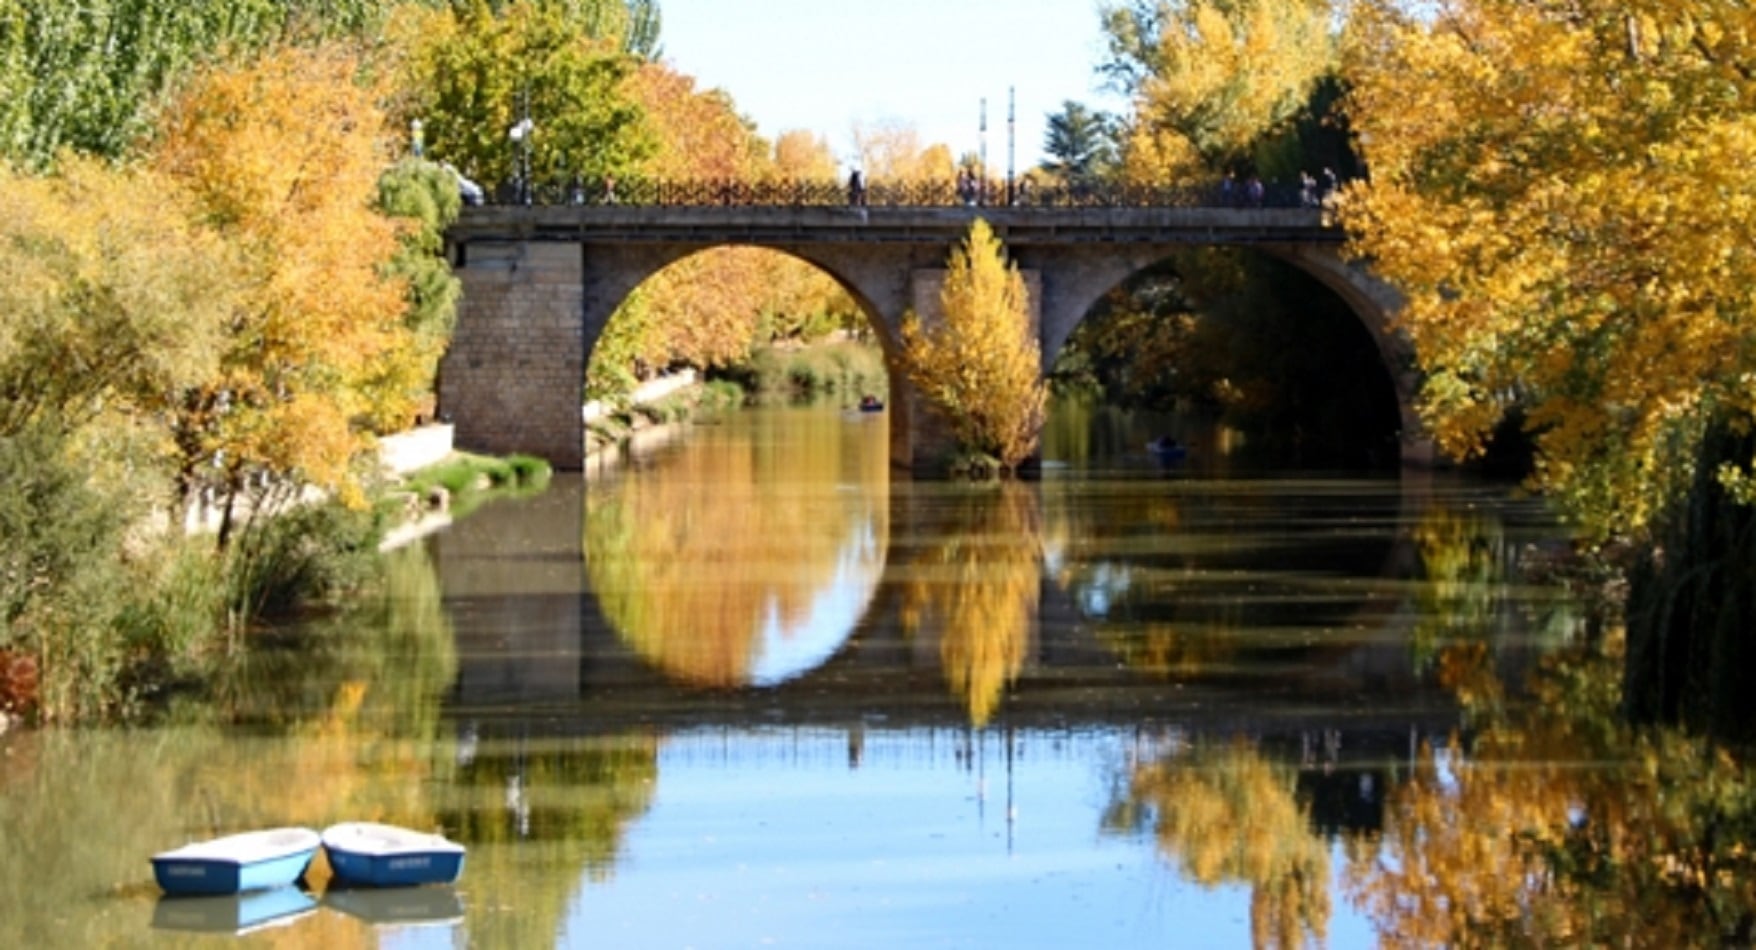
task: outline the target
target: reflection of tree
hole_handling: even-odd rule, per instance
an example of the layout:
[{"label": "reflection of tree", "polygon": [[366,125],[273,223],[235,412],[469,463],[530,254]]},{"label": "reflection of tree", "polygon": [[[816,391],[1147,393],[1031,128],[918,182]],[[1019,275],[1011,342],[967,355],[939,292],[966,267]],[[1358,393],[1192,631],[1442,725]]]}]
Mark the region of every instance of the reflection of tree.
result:
[{"label": "reflection of tree", "polygon": [[1255,946],[1303,947],[1307,933],[1320,943],[1326,934],[1330,911],[1328,853],[1323,840],[1311,831],[1306,807],[1296,799],[1297,775],[1292,768],[1271,763],[1242,741],[1219,747],[1198,747],[1135,770],[1125,804],[1110,807],[1115,816],[1150,814],[1161,851],[1177,860],[1186,878],[1208,887],[1234,881],[1251,886],[1251,930]]},{"label": "reflection of tree", "polygon": [[[470,759],[459,767],[440,814],[442,825],[473,848],[467,860],[471,903],[486,912],[472,912],[467,921],[472,945],[519,947],[553,945],[582,874],[601,880],[610,874],[629,824],[649,809],[656,786],[659,740],[652,735],[584,738],[547,738],[483,735],[475,738]],[[492,908],[517,908],[515,913],[495,913]]]},{"label": "reflection of tree", "polygon": [[[1750,942],[1756,915],[1756,785],[1748,768],[1723,751],[1673,733],[1631,730],[1619,719],[1618,657],[1602,656],[1561,660],[1538,677],[1533,703],[1514,719],[1501,716],[1466,748],[1456,741],[1444,750],[1422,750],[1411,779],[1389,797],[1382,834],[1353,841],[1347,884],[1352,896],[1393,942],[1420,945],[1596,945],[1683,946]],[[1462,668],[1483,663],[1482,651],[1459,650],[1441,660],[1472,681],[1489,674]]]},{"label": "reflection of tree", "polygon": [[[883,452],[849,450],[848,442],[882,435],[877,426],[851,426],[837,413],[801,413],[784,415],[785,431],[755,431],[730,424],[703,431],[673,456],[589,492],[585,544],[588,573],[605,615],[634,649],[672,676],[691,683],[721,687],[748,684],[764,628],[795,629],[807,618],[815,602],[849,566],[875,586],[888,528],[885,456]],[[781,424],[781,420],[761,414],[753,424]]]},{"label": "reflection of tree", "polygon": [[439,582],[430,554],[421,546],[409,546],[389,553],[380,561],[376,595],[343,614],[310,623],[286,637],[272,638],[243,657],[219,686],[221,715],[255,721],[277,719],[294,728],[315,716],[334,717],[339,697],[350,696],[351,717],[371,717],[375,728],[425,741],[436,733],[440,697],[456,678],[457,662],[453,630],[443,607]]},{"label": "reflection of tree", "polygon": [[972,724],[982,727],[992,715],[1007,684],[1021,672],[1028,651],[1039,602],[1042,554],[1038,506],[1034,487],[1009,482],[997,485],[959,486],[941,539],[916,550],[904,586],[903,619],[910,633],[925,631],[938,633],[941,659],[950,690],[965,699]]}]

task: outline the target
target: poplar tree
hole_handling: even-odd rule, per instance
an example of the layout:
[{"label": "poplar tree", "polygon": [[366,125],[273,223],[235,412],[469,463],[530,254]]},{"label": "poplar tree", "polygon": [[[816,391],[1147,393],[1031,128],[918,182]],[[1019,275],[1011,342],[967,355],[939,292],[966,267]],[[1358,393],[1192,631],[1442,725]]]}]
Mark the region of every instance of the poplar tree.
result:
[{"label": "poplar tree", "polygon": [[906,315],[902,330],[906,371],[932,410],[946,420],[962,449],[994,457],[1004,469],[1013,469],[1036,449],[1044,420],[1047,388],[1042,378],[1027,289],[1017,266],[1007,262],[1002,245],[985,220],[975,219],[964,242],[952,251],[940,298],[941,321],[928,326],[914,313]]}]

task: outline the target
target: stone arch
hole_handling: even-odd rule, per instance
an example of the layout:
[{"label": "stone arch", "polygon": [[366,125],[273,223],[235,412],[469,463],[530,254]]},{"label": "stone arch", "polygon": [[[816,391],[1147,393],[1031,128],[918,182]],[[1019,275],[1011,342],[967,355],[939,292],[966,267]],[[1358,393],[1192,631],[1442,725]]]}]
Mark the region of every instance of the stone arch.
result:
[{"label": "stone arch", "polygon": [[[1359,266],[1344,261],[1333,245],[1289,244],[1246,245],[1294,266],[1332,291],[1345,303],[1372,339],[1396,395],[1401,426],[1401,453],[1404,463],[1431,464],[1435,450],[1414,409],[1420,383],[1411,345],[1392,325],[1392,317],[1402,304],[1399,294]],[[1037,269],[1042,275],[1041,324],[1042,369],[1048,373],[1076,327],[1103,296],[1136,274],[1161,261],[1185,245],[1141,244],[1128,246],[1082,245],[1039,252],[1027,247],[1013,253],[1020,267]]]},{"label": "stone arch", "polygon": [[878,288],[880,300],[873,299],[874,276],[846,266],[859,261],[837,260],[834,255],[814,254],[815,249],[729,240],[717,242],[595,242],[582,244],[581,302],[588,355],[615,312],[635,289],[668,267],[694,255],[721,248],[750,247],[786,254],[823,272],[845,289],[867,318],[887,350],[893,345],[894,327],[882,302],[882,288]]}]

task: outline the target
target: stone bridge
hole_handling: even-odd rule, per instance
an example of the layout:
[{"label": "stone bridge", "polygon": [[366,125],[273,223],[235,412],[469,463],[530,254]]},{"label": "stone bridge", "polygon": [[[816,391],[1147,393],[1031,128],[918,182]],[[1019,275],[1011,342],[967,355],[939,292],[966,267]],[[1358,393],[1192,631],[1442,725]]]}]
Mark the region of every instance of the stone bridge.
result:
[{"label": "stone bridge", "polygon": [[863,309],[885,353],[891,376],[890,425],[892,466],[910,469],[942,447],[942,434],[925,419],[899,366],[900,327],[906,311],[932,313],[948,253],[978,215],[987,220],[1027,278],[1044,370],[1049,368],[1081,319],[1101,297],[1133,275],[1187,246],[1245,246],[1287,261],[1328,287],[1349,305],[1377,345],[1400,402],[1405,462],[1430,461],[1431,449],[1412,410],[1418,381],[1407,345],[1387,324],[1399,302],[1393,290],[1338,254],[1343,235],[1319,208],[1049,207],[646,206],[584,205],[468,207],[447,235],[463,292],[454,339],[440,369],[439,407],[454,422],[459,446],[497,454],[528,451],[568,470],[583,465],[582,387],[588,355],[619,305],[641,282],[675,261],[702,250],[734,244],[779,250],[816,266],[837,280]]}]

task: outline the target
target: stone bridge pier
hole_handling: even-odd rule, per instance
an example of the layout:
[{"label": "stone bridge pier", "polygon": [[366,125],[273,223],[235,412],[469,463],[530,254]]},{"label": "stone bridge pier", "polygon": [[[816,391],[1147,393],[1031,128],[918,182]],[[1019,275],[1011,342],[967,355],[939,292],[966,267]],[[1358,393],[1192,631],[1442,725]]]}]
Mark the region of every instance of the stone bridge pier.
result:
[{"label": "stone bridge pier", "polygon": [[890,369],[891,466],[910,470],[935,460],[950,446],[944,427],[922,410],[900,365],[900,326],[907,311],[933,314],[948,254],[978,212],[987,218],[1026,278],[1043,369],[1047,371],[1081,319],[1102,296],[1139,271],[1192,244],[1251,246],[1302,268],[1346,300],[1374,339],[1396,389],[1404,421],[1404,459],[1411,462],[1431,461],[1431,447],[1412,411],[1418,380],[1405,342],[1387,327],[1398,301],[1392,291],[1335,252],[1340,236],[1314,209],[778,208],[585,207],[471,208],[448,236],[463,290],[456,330],[440,369],[439,410],[455,424],[458,445],[495,454],[531,452],[566,470],[583,466],[583,385],[587,358],[617,308],[645,279],[690,254],[722,245],[758,246],[784,252],[816,266],[839,282],[866,314]]}]

